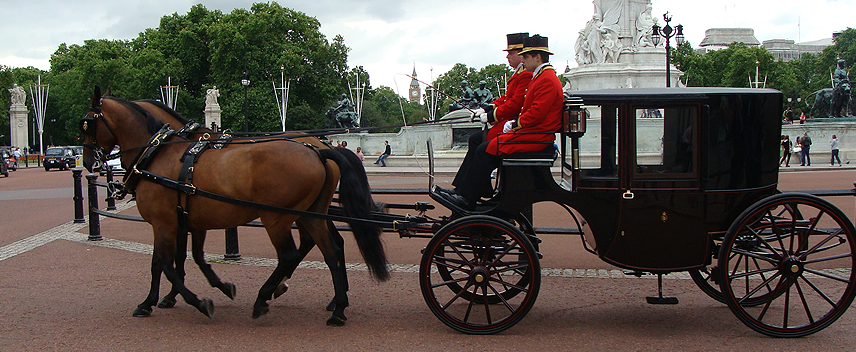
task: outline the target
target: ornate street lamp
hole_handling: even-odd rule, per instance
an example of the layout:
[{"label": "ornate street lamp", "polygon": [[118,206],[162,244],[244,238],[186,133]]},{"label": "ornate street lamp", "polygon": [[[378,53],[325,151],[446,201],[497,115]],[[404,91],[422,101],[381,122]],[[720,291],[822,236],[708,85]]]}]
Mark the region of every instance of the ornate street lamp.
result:
[{"label": "ornate street lamp", "polygon": [[244,111],[244,132],[248,132],[248,109],[247,92],[251,82],[248,78],[247,72],[245,70],[242,75],[241,84],[245,88]]},{"label": "ornate street lamp", "polygon": [[684,41],[684,36],[682,32],[683,26],[679,24],[674,29],[668,24],[672,19],[668,11],[663,16],[666,23],[665,27],[661,28],[655,23],[653,26],[652,40],[655,46],[657,46],[663,36],[666,40],[665,44],[666,52],[666,87],[671,87],[670,64],[670,38],[675,37],[677,45],[680,46]]}]

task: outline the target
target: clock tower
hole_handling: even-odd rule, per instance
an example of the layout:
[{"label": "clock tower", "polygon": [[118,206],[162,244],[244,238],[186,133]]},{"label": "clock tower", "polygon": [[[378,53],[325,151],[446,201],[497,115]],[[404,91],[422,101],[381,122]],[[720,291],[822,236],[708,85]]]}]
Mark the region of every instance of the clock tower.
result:
[{"label": "clock tower", "polygon": [[409,102],[420,102],[421,91],[418,80],[416,79],[417,75],[415,69],[415,64],[414,66],[412,75],[412,80],[409,87],[409,94],[408,98]]}]

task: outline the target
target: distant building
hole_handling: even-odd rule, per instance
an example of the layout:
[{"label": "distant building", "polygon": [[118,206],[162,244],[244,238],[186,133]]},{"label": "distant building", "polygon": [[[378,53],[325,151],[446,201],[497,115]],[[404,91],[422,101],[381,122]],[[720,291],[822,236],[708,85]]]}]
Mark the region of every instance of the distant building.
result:
[{"label": "distant building", "polygon": [[834,44],[832,37],[823,39],[801,43],[797,43],[793,40],[781,39],[777,39],[765,40],[762,46],[773,55],[776,60],[780,60],[786,62],[801,57],[802,54],[811,53],[816,55],[822,52],[823,49]]},{"label": "distant building", "polygon": [[750,47],[762,47],[772,54],[776,60],[789,61],[798,58],[805,53],[820,54],[824,48],[834,44],[833,38],[841,33],[839,32],[833,33],[832,37],[808,42],[797,43],[793,40],[785,39],[774,39],[766,40],[762,43],[758,41],[754,34],[754,29],[748,28],[710,28],[705,33],[705,37],[695,51],[701,54],[711,51],[724,49],[734,42],[741,42]]},{"label": "distant building", "polygon": [[754,29],[748,28],[713,28],[706,30],[705,37],[699,45],[699,47],[696,51],[701,54],[711,51],[724,49],[734,42],[741,42],[750,47],[757,47],[762,45],[754,35]]},{"label": "distant building", "polygon": [[409,87],[409,91],[408,98],[409,102],[420,102],[421,93],[421,89],[419,83],[417,79],[417,74],[415,70],[415,64],[414,66],[412,75],[412,80]]}]

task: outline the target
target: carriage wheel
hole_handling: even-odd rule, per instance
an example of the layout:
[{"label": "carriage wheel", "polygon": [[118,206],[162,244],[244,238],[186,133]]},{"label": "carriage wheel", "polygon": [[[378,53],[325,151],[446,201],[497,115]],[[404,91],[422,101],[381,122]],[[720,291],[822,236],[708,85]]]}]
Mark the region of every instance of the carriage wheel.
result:
[{"label": "carriage wheel", "polygon": [[[437,266],[436,269],[443,280],[449,282],[447,287],[455,293],[461,292],[461,297],[469,301],[482,302],[486,298],[489,304],[495,304],[500,303],[504,300],[509,300],[523,291],[517,287],[526,287],[530,271],[514,269],[511,276],[504,273],[498,273],[501,280],[515,281],[510,285],[505,285],[500,288],[498,295],[490,291],[486,297],[481,291],[477,292],[472,292],[469,290],[464,290],[462,286],[456,282],[449,267],[443,266]],[[535,251],[538,251],[537,242],[532,242],[532,236],[527,236],[532,244]],[[525,226],[518,226],[522,233],[526,233]],[[525,258],[520,257],[519,260],[525,260]],[[521,220],[514,220],[519,223]]]},{"label": "carriage wheel", "polygon": [[507,222],[490,216],[467,216],[454,221],[441,228],[429,242],[423,253],[420,269],[420,285],[424,299],[431,310],[442,322],[456,330],[471,334],[492,334],[506,330],[521,320],[533,306],[540,288],[540,266],[536,251],[523,233]]},{"label": "carriage wheel", "polygon": [[802,194],[780,194],[761,200],[743,212],[732,225],[726,234],[719,254],[720,286],[723,297],[731,310],[739,319],[754,330],[773,337],[801,337],[817,332],[830,325],[844,313],[856,295],[856,273],[852,270],[856,264],[854,236],[856,231],[847,217],[830,203],[818,197]]}]

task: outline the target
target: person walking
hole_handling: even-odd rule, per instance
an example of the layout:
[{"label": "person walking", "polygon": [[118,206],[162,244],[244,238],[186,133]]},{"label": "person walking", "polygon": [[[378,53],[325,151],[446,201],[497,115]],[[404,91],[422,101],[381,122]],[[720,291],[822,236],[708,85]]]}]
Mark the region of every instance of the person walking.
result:
[{"label": "person walking", "polygon": [[780,167],[784,161],[785,167],[789,167],[789,163],[792,151],[793,145],[789,139],[789,135],[783,135],[781,139],[782,140],[781,144],[782,156],[780,160]]},{"label": "person walking", "polygon": [[811,138],[807,136],[807,132],[805,132],[803,137],[800,139],[801,151],[801,166],[811,166],[810,157],[810,147],[812,143]]},{"label": "person walking", "polygon": [[374,164],[382,163],[381,164],[382,167],[386,167],[385,160],[391,153],[391,148],[387,141],[385,141],[385,151],[379,156],[377,160]]},{"label": "person walking", "polygon": [[841,166],[841,161],[839,155],[839,140],[836,135],[832,135],[832,138],[829,143],[830,143],[831,149],[831,157],[830,166],[834,166],[835,161],[837,160],[839,166]]},{"label": "person walking", "polygon": [[794,113],[791,107],[788,107],[783,113],[783,123],[786,124],[792,124],[794,117]]}]

